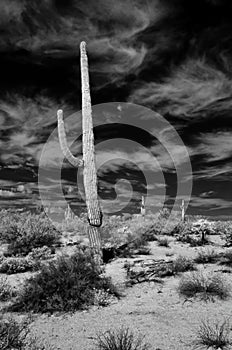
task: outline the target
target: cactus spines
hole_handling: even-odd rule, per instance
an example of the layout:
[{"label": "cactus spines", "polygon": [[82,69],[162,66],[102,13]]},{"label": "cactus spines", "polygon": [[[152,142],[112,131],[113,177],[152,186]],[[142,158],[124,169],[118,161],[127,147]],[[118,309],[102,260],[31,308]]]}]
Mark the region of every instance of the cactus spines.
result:
[{"label": "cactus spines", "polygon": [[83,160],[77,158],[72,155],[67,145],[63,120],[63,114],[61,110],[57,111],[58,121],[58,131],[61,148],[64,155],[71,164],[76,167],[83,165],[83,176],[85,192],[87,210],[89,226],[88,231],[90,246],[94,249],[98,256],[102,256],[101,247],[101,242],[99,228],[102,223],[102,214],[98,200],[97,187],[97,178],[95,162],[94,141],[93,127],[91,102],[89,82],[88,61],[86,50],[86,43],[82,41],[80,45],[81,67],[82,104],[82,138]]}]

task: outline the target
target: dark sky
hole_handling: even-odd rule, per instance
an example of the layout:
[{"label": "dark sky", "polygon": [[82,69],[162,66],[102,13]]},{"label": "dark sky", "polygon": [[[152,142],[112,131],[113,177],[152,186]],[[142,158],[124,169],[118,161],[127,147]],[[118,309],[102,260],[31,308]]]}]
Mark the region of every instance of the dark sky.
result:
[{"label": "dark sky", "polygon": [[[35,194],[28,200],[22,196],[17,199],[2,198],[1,205],[26,204],[37,200],[37,175],[39,161],[44,144],[56,126],[56,110],[62,107],[67,116],[81,109],[79,59],[79,44],[84,39],[87,43],[90,71],[92,103],[130,102],[147,107],[160,114],[177,130],[189,153],[193,172],[193,189],[189,209],[189,213],[226,217],[232,214],[231,166],[232,161],[232,3],[228,0],[94,0],[79,1],[75,0],[0,0],[0,185],[2,189],[23,184]],[[142,193],[146,194],[144,175],[138,165],[136,157],[131,157],[131,164],[114,161],[98,174],[103,198],[109,198],[112,194],[110,186],[123,177],[125,182],[120,189],[127,196],[128,180],[136,194],[131,204],[135,212]],[[115,125],[116,136],[108,129],[95,130],[96,140],[99,144],[108,137],[126,138],[148,149],[153,145],[151,135],[141,134],[132,128],[125,129]],[[166,160],[167,156],[156,142],[155,153],[166,183],[166,204],[171,203],[175,195],[176,182],[173,165]],[[64,184],[76,186],[76,170],[65,164],[62,174]],[[97,156],[110,162],[110,150],[100,149]],[[52,177],[53,161],[47,171],[51,186],[55,186]],[[118,160],[122,155],[122,149],[111,150],[111,153],[118,154]],[[57,141],[50,152],[60,152]],[[179,148],[174,146],[177,157]]]}]

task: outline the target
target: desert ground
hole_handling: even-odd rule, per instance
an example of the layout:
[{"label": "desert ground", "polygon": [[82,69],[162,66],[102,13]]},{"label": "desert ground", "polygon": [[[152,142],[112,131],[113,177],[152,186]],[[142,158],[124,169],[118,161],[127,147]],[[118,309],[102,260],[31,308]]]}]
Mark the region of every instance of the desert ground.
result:
[{"label": "desert ground", "polygon": [[[30,324],[30,334],[35,335],[39,343],[43,343],[46,349],[52,348],[66,350],[87,350],[100,349],[97,340],[97,336],[109,330],[115,330],[128,327],[134,334],[144,336],[144,340],[155,350],[167,350],[198,349],[196,341],[202,321],[217,325],[231,318],[232,312],[232,283],[231,270],[232,262],[229,258],[230,247],[225,244],[225,232],[220,232],[225,226],[228,234],[232,234],[228,229],[229,223],[220,223],[219,228],[215,231],[208,230],[205,236],[206,242],[197,244],[178,239],[183,233],[164,233],[156,234],[155,240],[149,240],[146,244],[146,255],[138,246],[128,254],[116,256],[104,265],[104,275],[109,276],[117,287],[121,294],[120,298],[113,296],[107,296],[85,309],[81,310],[61,311],[32,313],[33,320]],[[206,292],[203,296],[200,291],[194,295],[183,295],[179,289],[180,281],[185,275],[200,273],[209,277],[215,275],[220,276],[229,294],[222,298],[216,293]],[[149,281],[145,281],[146,273],[154,262],[167,262],[174,261],[181,257],[192,262],[194,271],[179,271],[151,277]],[[76,248],[75,241],[80,244],[89,242],[86,236],[75,231],[73,227],[63,227],[62,236],[63,244],[56,249],[56,255],[67,254],[72,254]],[[1,277],[6,277],[11,287],[20,290],[25,280],[40,272],[29,272],[6,274],[1,272]],[[12,303],[12,299],[0,302],[4,317],[13,317],[20,321],[29,314],[23,311],[9,312],[5,306]],[[148,223],[144,223],[133,225],[126,220],[121,224],[125,229],[117,228],[117,232],[125,232],[128,228],[137,227],[150,226],[153,219],[149,218]],[[202,229],[197,225],[194,233],[188,234],[198,242],[202,239],[201,233]],[[136,272],[141,272],[140,277],[128,274],[128,270]],[[200,222],[205,227],[212,225],[206,220]],[[7,245],[2,244],[2,255],[6,251]],[[222,348],[216,345],[210,349]],[[203,345],[199,348],[211,348]],[[120,349],[111,347],[104,349]],[[197,260],[199,253],[202,258]],[[115,242],[119,236],[115,235]],[[125,350],[124,346],[119,348]]]}]

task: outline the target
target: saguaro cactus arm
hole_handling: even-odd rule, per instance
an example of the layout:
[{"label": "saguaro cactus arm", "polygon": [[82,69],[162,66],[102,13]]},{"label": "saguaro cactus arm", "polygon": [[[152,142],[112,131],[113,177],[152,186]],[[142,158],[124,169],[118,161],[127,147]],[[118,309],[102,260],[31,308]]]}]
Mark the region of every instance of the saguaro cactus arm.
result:
[{"label": "saguaro cactus arm", "polygon": [[59,140],[62,152],[65,157],[69,162],[69,163],[75,167],[79,167],[83,165],[83,159],[81,158],[74,157],[71,152],[67,144],[67,142],[64,124],[63,117],[63,112],[62,110],[58,110],[57,112],[58,124],[58,132]]}]

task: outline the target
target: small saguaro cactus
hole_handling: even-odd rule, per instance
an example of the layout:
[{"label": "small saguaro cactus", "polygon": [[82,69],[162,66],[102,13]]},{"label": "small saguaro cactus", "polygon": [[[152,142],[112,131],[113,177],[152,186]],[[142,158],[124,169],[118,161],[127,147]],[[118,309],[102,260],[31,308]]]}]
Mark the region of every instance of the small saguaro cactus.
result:
[{"label": "small saguaro cactus", "polygon": [[68,206],[65,211],[65,221],[73,220],[73,213],[71,209],[69,203]]},{"label": "small saguaro cactus", "polygon": [[141,207],[141,215],[144,217],[146,213],[145,204],[145,200],[144,196],[142,196]]},{"label": "small saguaro cactus", "polygon": [[185,219],[185,203],[183,199],[180,207],[181,209],[181,218],[184,223]]},{"label": "small saguaro cactus", "polygon": [[89,82],[88,61],[86,50],[86,43],[82,41],[80,45],[81,67],[82,102],[82,139],[83,159],[74,157],[68,147],[65,132],[63,118],[63,111],[59,109],[57,113],[58,119],[58,132],[60,144],[63,153],[67,160],[75,167],[83,166],[83,176],[85,192],[87,211],[89,225],[88,228],[88,234],[91,248],[93,248],[98,255],[102,255],[100,234],[99,229],[102,223],[102,214],[98,200],[97,185],[97,178],[95,162],[94,141],[93,127],[91,102]]}]

